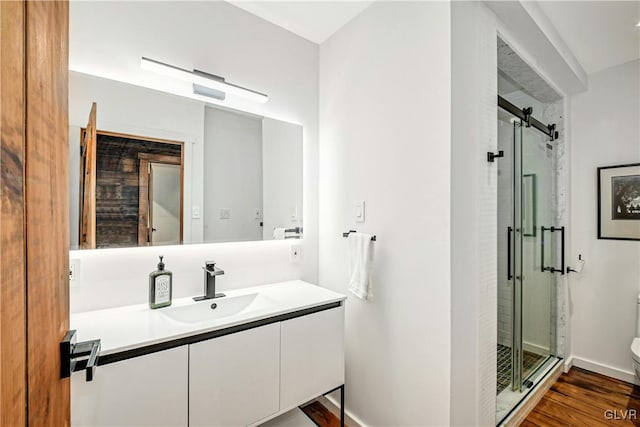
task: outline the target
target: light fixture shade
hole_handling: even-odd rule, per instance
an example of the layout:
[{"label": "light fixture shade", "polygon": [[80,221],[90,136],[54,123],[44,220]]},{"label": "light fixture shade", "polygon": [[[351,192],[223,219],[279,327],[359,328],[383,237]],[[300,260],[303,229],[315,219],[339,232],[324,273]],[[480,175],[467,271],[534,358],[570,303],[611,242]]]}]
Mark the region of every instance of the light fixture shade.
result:
[{"label": "light fixture shade", "polygon": [[211,89],[249,99],[255,102],[264,103],[268,100],[268,95],[226,82],[225,80],[216,76],[201,72],[196,72],[187,70],[168,64],[144,57],[141,58],[141,68],[150,71],[169,77],[188,82]]},{"label": "light fixture shade", "polygon": [[212,98],[219,100],[225,100],[226,97],[224,92],[214,89],[213,89],[193,83],[193,93],[195,94]]}]

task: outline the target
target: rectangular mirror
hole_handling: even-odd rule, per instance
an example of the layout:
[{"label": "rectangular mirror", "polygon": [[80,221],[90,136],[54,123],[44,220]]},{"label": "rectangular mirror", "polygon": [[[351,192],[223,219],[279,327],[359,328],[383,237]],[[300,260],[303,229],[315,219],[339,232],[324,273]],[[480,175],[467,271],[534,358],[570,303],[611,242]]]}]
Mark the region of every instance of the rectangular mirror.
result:
[{"label": "rectangular mirror", "polygon": [[112,80],[71,71],[69,76],[70,148],[70,249],[83,249],[298,238],[302,237],[302,126],[214,105],[206,102]]}]

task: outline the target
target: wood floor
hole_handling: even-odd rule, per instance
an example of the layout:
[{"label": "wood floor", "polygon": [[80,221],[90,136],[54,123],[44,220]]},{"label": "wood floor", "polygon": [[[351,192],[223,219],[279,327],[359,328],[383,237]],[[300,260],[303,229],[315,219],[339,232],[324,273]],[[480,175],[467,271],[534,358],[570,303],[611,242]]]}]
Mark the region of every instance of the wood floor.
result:
[{"label": "wood floor", "polygon": [[550,388],[538,404],[521,425],[522,427],[585,426],[640,426],[640,388],[636,387],[631,384],[574,367],[566,374],[561,375],[557,382]]},{"label": "wood floor", "polygon": [[[521,425],[523,427],[551,427],[560,426],[564,427],[633,426],[640,426],[640,388],[624,382],[578,368],[573,367],[568,374],[563,374],[542,399]],[[301,409],[320,427],[339,427],[339,419],[319,402],[314,402]]]},{"label": "wood floor", "polygon": [[304,413],[319,427],[340,427],[340,421],[338,417],[337,417],[318,401],[315,401],[301,408]]}]

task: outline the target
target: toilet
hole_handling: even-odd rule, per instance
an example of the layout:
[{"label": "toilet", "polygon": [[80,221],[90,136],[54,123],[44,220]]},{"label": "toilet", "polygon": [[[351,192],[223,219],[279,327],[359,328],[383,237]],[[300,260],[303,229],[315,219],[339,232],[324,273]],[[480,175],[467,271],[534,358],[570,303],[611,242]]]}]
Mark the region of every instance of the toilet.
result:
[{"label": "toilet", "polygon": [[637,315],[636,330],[636,336],[633,340],[631,346],[632,357],[633,361],[633,365],[636,377],[640,380],[640,295],[638,295],[638,301],[639,307]]}]

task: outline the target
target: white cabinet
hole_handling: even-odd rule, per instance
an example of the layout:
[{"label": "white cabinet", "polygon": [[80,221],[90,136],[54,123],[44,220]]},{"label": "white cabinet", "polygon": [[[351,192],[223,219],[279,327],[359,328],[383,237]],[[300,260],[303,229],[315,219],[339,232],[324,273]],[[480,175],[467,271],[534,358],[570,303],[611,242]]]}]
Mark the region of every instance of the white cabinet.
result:
[{"label": "white cabinet", "polygon": [[331,309],[281,322],[281,372],[280,395],[280,409],[286,409],[291,408],[320,395],[344,383],[344,307]]},{"label": "white cabinet", "polygon": [[190,345],[189,394],[189,426],[245,426],[256,422],[279,411],[280,335],[280,322],[220,337]]},{"label": "white cabinet", "polygon": [[71,399],[71,417],[73,426],[240,426],[255,425],[287,411],[344,383],[344,307],[340,306],[314,313],[249,329],[171,349],[99,366],[92,382],[85,382],[84,371],[72,374]]},{"label": "white cabinet", "polygon": [[101,366],[96,369],[93,381],[86,383],[84,371],[72,374],[71,382],[71,417],[73,426],[186,426],[188,421],[188,346],[183,346]]}]

